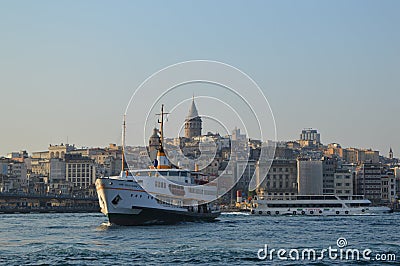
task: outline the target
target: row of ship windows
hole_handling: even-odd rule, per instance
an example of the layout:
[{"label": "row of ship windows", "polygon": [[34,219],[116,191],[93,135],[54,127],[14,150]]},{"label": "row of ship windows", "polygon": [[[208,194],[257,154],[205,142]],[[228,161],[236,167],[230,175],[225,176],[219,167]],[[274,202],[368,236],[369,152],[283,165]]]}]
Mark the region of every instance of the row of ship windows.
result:
[{"label": "row of ship windows", "polygon": [[[269,215],[271,215],[271,211],[266,211],[268,212],[263,212],[265,213]],[[302,212],[298,212],[301,213],[303,215],[307,214],[306,213],[305,211],[300,211]],[[319,210],[318,213],[321,214],[324,212],[321,210]],[[295,211],[291,212],[295,215],[297,214],[297,211]],[[309,214],[314,214],[314,211],[309,211]],[[346,210],[346,211],[343,212],[346,214],[347,214],[350,212]],[[279,214],[280,213],[279,211],[275,211],[275,214]],[[264,213],[261,211],[257,212],[260,214],[262,214]],[[336,214],[340,214],[340,211],[336,211]],[[363,212],[365,212],[364,208],[362,211]],[[252,212],[254,215],[254,210]]]},{"label": "row of ship windows", "polygon": [[266,193],[266,195],[271,196],[276,196],[280,195],[281,196],[285,195],[287,196],[291,195],[293,196],[297,193],[286,193],[280,192],[282,193],[275,193],[270,192]]},{"label": "row of ship windows", "polygon": [[[159,181],[155,181],[155,187],[160,188],[166,188],[166,183],[164,182]],[[184,190],[184,187],[178,185],[170,184],[169,183],[169,188],[172,189]]]},{"label": "row of ship windows", "polygon": [[[302,204],[298,203],[300,204],[268,204],[268,207],[272,207],[276,208],[280,207],[281,208],[329,208],[327,207],[335,208],[339,208],[343,207],[341,203],[336,203],[316,204]],[[346,204],[352,207],[366,207],[370,205],[369,203],[349,203],[351,204]]]},{"label": "row of ship windows", "polygon": [[324,208],[328,207],[337,208],[341,208],[342,206],[342,204],[341,203],[321,204],[284,204],[270,204],[269,202],[268,207],[272,207],[279,208],[277,207],[286,208]]},{"label": "row of ship windows", "polygon": [[178,176],[185,177],[189,176],[188,172],[176,172],[170,173],[167,171],[150,171],[148,172],[137,172],[133,173],[133,175],[138,176],[144,175],[151,176],[156,176],[154,177],[163,176]]},{"label": "row of ship windows", "polygon": [[164,182],[159,181],[155,181],[155,187],[160,188],[166,188],[166,183]]},{"label": "row of ship windows", "polygon": [[176,200],[168,198],[159,198],[161,199],[156,198],[157,203],[162,204],[166,204],[172,207],[174,207],[183,206],[183,202],[180,200]]}]

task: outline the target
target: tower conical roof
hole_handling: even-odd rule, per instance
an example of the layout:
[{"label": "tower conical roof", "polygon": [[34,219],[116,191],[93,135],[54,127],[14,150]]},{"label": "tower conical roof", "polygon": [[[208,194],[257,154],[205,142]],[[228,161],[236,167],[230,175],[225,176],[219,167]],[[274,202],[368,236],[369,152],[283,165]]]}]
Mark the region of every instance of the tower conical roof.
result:
[{"label": "tower conical roof", "polygon": [[198,113],[194,100],[194,97],[192,100],[191,106],[189,110],[189,112],[187,118],[189,120],[199,116]]},{"label": "tower conical roof", "polygon": [[153,129],[153,135],[152,133],[151,138],[158,138],[159,137],[158,133],[158,129],[156,128]]}]

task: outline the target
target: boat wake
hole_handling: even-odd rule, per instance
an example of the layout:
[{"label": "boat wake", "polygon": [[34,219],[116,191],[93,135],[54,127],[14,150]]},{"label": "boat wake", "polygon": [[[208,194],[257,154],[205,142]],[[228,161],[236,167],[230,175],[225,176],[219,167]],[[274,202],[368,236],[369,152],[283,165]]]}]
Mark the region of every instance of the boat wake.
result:
[{"label": "boat wake", "polygon": [[247,212],[222,212],[221,215],[229,215],[227,216],[232,215],[237,215],[248,216],[251,214]]},{"label": "boat wake", "polygon": [[96,230],[100,231],[104,231],[109,229],[114,226],[114,225],[109,222],[105,222],[101,223],[98,227],[97,225]]}]

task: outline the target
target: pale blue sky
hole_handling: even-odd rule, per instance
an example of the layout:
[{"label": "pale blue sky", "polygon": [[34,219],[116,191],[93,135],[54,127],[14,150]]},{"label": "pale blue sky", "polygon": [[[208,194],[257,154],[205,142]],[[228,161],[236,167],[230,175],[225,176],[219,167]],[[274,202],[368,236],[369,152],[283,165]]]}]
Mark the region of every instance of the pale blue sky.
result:
[{"label": "pale blue sky", "polygon": [[69,142],[82,146],[105,146],[109,143],[120,141],[120,129],[121,117],[128,101],[135,88],[152,73],[171,64],[192,59],[210,59],[224,62],[240,68],[248,74],[261,86],[271,105],[277,122],[278,140],[297,139],[302,127],[313,127],[319,129],[323,143],[337,142],[346,147],[350,146],[379,149],[385,155],[391,145],[396,155],[400,156],[400,147],[398,110],[400,95],[400,1],[394,1],[138,1],[0,1],[0,92],[1,130],[0,155],[23,149],[30,151],[43,150],[51,143]]}]

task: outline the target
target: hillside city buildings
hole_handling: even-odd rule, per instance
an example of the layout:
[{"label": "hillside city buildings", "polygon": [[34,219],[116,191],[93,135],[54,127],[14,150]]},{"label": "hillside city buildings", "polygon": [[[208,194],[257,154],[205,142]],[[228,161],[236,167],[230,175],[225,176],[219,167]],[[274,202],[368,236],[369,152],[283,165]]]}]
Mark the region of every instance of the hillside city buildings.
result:
[{"label": "hillside city buildings", "polygon": [[[341,196],[363,195],[375,204],[398,204],[400,191],[400,161],[393,157],[393,151],[390,147],[387,157],[374,150],[350,147],[346,148],[337,143],[322,144],[320,133],[315,129],[308,128],[301,131],[298,140],[277,142],[272,165],[259,159],[263,142],[249,138],[236,127],[229,136],[222,136],[217,133],[202,133],[203,123],[193,98],[185,119],[184,136],[164,139],[164,145],[170,156],[176,156],[180,153],[192,160],[181,160],[174,166],[195,170],[203,163],[208,166],[200,170],[212,180],[223,174],[230,175],[236,182],[233,188],[220,199],[222,203],[232,203],[237,190],[242,190],[243,200],[257,192],[262,191],[267,195],[284,197],[299,194],[305,195],[334,194]],[[23,151],[10,153],[0,159],[0,192],[19,192],[45,194],[95,195],[94,183],[96,178],[103,176],[118,175],[122,167],[122,147],[115,144],[100,148],[78,148],[73,145],[62,143],[58,145],[49,145],[46,150],[34,152],[30,155]],[[129,164],[134,168],[149,168],[149,162],[154,160],[161,141],[159,129],[154,129],[146,147],[126,147]],[[262,181],[256,192],[248,192],[249,181],[255,176]]]}]

